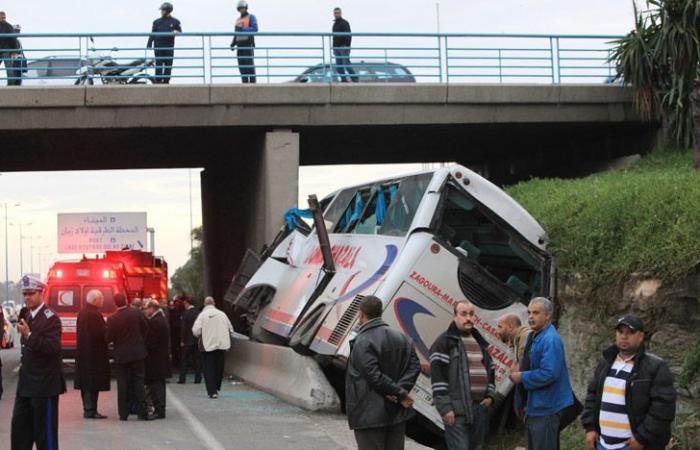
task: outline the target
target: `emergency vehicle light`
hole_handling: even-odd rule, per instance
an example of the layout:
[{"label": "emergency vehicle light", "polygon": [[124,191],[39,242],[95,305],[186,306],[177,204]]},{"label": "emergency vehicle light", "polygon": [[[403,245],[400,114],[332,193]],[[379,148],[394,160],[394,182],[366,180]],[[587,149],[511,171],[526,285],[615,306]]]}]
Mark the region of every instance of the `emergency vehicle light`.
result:
[{"label": "emergency vehicle light", "polygon": [[63,276],[63,271],[60,269],[56,271],[56,277],[58,278],[62,278]]},{"label": "emergency vehicle light", "polygon": [[103,278],[107,279],[112,278],[116,278],[116,272],[112,270],[104,270],[103,273]]}]

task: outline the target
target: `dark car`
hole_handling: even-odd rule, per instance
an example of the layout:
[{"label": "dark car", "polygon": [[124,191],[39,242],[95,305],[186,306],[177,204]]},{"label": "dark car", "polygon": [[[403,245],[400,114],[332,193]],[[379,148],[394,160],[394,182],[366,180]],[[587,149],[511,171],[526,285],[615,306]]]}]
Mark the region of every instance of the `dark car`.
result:
[{"label": "dark car", "polygon": [[[409,69],[402,65],[388,62],[372,63],[360,62],[351,64],[359,81],[365,83],[415,83],[416,79],[409,70]],[[320,64],[310,67],[292,81],[294,82],[301,83],[318,83],[341,82],[340,76],[335,65],[327,64]]]}]

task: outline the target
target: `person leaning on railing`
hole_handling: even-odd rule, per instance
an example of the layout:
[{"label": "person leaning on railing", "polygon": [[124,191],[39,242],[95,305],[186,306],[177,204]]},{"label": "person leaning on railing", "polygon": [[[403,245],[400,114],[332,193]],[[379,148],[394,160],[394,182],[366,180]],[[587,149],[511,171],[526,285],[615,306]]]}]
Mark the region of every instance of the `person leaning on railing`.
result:
[{"label": "person leaning on railing", "polygon": [[[352,37],[351,35],[333,35],[333,51],[336,61],[336,68],[341,77],[342,82],[348,82],[348,77],[345,76],[346,72],[352,82],[358,82],[358,78],[354,69],[350,61],[350,56]],[[335,20],[332,29],[333,33],[350,33],[351,29],[348,21],[342,18],[342,12],[341,8],[337,7],[333,11]]]}]

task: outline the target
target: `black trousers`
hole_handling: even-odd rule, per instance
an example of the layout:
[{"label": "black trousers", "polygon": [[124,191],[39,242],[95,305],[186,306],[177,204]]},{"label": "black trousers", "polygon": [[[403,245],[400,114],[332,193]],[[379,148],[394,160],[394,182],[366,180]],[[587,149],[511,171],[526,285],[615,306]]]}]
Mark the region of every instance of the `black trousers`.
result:
[{"label": "black trousers", "polygon": [[254,48],[238,48],[237,53],[237,58],[238,62],[239,70],[242,76],[242,83],[256,83],[256,72],[254,64]]},{"label": "black trousers", "polygon": [[185,382],[189,366],[193,368],[196,383],[202,382],[201,381],[202,376],[201,369],[200,353],[196,343],[191,345],[185,345],[182,349],[182,357],[180,363],[180,369],[179,382]]},{"label": "black trousers", "polygon": [[154,408],[154,413],[157,415],[164,416],[166,407],[166,388],[164,378],[159,380],[149,380],[146,385],[148,390],[151,402]]},{"label": "black trousers", "polygon": [[156,73],[155,83],[165,84],[169,84],[171,75],[174,56],[174,50],[170,50],[154,49],[155,59],[155,75]]},{"label": "black trousers", "polygon": [[32,450],[34,443],[38,450],[58,450],[58,396],[33,398],[16,396],[11,425],[11,450]]},{"label": "black trousers", "polygon": [[121,364],[115,364],[117,380],[118,402],[118,414],[121,419],[127,419],[130,412],[132,401],[136,406],[136,412],[138,416],[146,416],[144,380],[144,360],[139,360],[133,362]]},{"label": "black trousers", "polygon": [[84,415],[91,415],[97,412],[97,407],[99,395],[99,391],[90,391],[81,389],[81,396],[83,404]]},{"label": "black trousers", "polygon": [[203,366],[203,370],[207,392],[210,396],[220,391],[223,377],[225,350],[215,350],[210,352],[201,352]]},{"label": "black trousers", "polygon": [[403,450],[405,442],[405,422],[389,427],[371,428],[354,430],[355,438],[358,446],[358,450]]}]

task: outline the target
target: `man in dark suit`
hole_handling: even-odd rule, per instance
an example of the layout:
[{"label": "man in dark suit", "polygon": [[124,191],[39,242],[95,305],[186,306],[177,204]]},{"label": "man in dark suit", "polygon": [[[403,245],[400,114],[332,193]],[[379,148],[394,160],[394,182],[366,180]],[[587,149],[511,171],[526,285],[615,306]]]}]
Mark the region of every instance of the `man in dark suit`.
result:
[{"label": "man in dark suit", "polygon": [[155,418],[160,419],[165,419],[166,397],[165,380],[171,376],[170,368],[169,351],[170,331],[159,301],[152,299],[147,302],[146,310],[148,317],[148,322],[149,330],[146,339],[146,344],[147,354],[145,362],[145,379],[149,394],[153,404]]},{"label": "man in dark suit", "polygon": [[185,384],[188,368],[191,364],[193,368],[195,376],[194,383],[200,384],[202,379],[200,357],[197,342],[192,332],[192,328],[199,314],[198,309],[194,307],[192,298],[185,297],[183,301],[185,311],[182,316],[182,328],[181,337],[182,355],[179,379],[178,384]]},{"label": "man in dark suit", "polygon": [[77,349],[74,388],[80,390],[83,403],[84,415],[85,419],[103,419],[107,417],[97,412],[97,404],[100,391],[110,391],[110,374],[108,349],[106,339],[106,326],[101,311],[104,300],[103,292],[95,288],[87,293],[85,306],[80,312],[77,319]]},{"label": "man in dark suit", "polygon": [[38,450],[58,448],[58,396],[66,391],[66,387],[62,369],[61,345],[60,338],[62,329],[59,317],[42,300],[42,292],[46,286],[38,279],[32,276],[24,276],[21,281],[22,294],[29,311],[17,326],[21,335],[22,347],[21,363],[11,426],[11,450],[31,450],[35,443]]},{"label": "man in dark suit", "polygon": [[140,420],[150,420],[154,418],[147,414],[145,401],[144,378],[144,360],[146,356],[145,339],[148,329],[148,325],[143,314],[127,306],[127,301],[124,294],[119,293],[113,298],[117,307],[117,312],[107,320],[107,342],[114,342],[114,358],[117,375],[118,403],[118,412],[120,420],[127,420],[130,410],[129,392],[133,393],[132,401],[136,403],[136,412]]}]

